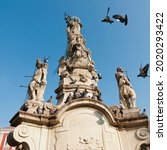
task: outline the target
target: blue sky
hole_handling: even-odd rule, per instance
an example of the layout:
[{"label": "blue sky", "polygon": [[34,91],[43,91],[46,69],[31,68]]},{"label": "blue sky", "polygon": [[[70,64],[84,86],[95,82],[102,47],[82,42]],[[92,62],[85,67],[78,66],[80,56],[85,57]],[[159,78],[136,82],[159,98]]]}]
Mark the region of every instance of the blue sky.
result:
[{"label": "blue sky", "polygon": [[[38,56],[42,58],[49,56],[49,67],[47,79],[48,83],[45,92],[45,100],[48,100],[51,95],[54,97],[54,104],[56,102],[54,90],[58,87],[59,78],[56,72],[59,58],[65,54],[67,43],[66,24],[64,18],[64,11],[73,16],[77,16],[81,19],[83,26],[81,31],[87,42],[86,47],[90,49],[92,53],[92,59],[94,60],[96,69],[102,74],[103,78],[99,82],[99,89],[101,90],[103,102],[108,106],[115,105],[119,105],[118,89],[114,74],[118,66],[122,66],[127,72],[137,96],[137,106],[141,109],[146,108],[149,115],[150,87],[150,79],[137,78],[139,71],[140,64],[144,64],[149,63],[150,59],[150,7],[149,0],[76,0],[27,0],[0,0],[0,69],[0,127],[9,126],[9,121],[17,112],[25,101],[27,89],[25,88],[20,88],[19,85],[28,85],[31,79],[32,78],[25,78],[24,75],[33,75],[35,68],[35,63]],[[129,25],[125,26],[119,22],[114,22],[112,25],[100,22],[105,16],[108,7],[111,7],[109,14],[111,16],[115,14],[128,15]]]}]

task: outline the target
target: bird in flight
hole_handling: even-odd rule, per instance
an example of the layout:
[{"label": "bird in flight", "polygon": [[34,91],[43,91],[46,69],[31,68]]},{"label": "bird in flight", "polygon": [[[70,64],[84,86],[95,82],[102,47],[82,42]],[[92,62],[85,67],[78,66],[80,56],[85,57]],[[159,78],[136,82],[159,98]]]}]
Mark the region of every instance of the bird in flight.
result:
[{"label": "bird in flight", "polygon": [[116,20],[122,22],[120,23],[124,23],[125,27],[128,23],[128,16],[126,14],[125,17],[124,17],[120,15],[113,15],[113,18],[116,19]]},{"label": "bird in flight", "polygon": [[137,77],[141,77],[146,78],[144,77],[149,77],[147,74],[149,68],[149,64],[146,64],[143,68],[141,64],[141,66],[139,70],[140,73],[139,74]]},{"label": "bird in flight", "polygon": [[108,16],[109,10],[110,12],[110,7],[108,7],[106,17],[100,22],[104,22],[112,24],[114,21]]}]

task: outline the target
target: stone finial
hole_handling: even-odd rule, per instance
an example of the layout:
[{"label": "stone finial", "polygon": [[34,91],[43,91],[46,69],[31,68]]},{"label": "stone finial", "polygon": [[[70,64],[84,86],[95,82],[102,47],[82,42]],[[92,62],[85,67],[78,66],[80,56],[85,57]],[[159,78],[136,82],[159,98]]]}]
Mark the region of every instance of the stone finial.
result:
[{"label": "stone finial", "polygon": [[65,19],[68,26],[74,23],[75,22],[81,26],[79,27],[82,27],[82,23],[80,19],[81,18],[79,18],[76,16],[72,16],[68,15],[65,11],[64,18]]}]

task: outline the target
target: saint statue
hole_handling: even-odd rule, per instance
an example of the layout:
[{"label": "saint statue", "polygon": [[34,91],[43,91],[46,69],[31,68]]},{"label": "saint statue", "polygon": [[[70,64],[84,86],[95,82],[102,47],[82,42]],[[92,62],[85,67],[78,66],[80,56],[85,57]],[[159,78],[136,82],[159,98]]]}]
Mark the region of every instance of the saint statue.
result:
[{"label": "saint statue", "polygon": [[43,97],[45,89],[47,82],[46,80],[48,67],[48,63],[45,61],[43,65],[39,57],[38,58],[36,62],[36,70],[30,83],[28,89],[28,99],[31,100],[37,100],[44,101],[44,98]]},{"label": "saint statue", "polygon": [[120,104],[122,108],[127,109],[133,108],[136,107],[136,95],[134,90],[128,78],[125,76],[124,71],[121,67],[118,67],[116,71],[115,75],[117,82],[117,83],[119,90],[119,94]]}]

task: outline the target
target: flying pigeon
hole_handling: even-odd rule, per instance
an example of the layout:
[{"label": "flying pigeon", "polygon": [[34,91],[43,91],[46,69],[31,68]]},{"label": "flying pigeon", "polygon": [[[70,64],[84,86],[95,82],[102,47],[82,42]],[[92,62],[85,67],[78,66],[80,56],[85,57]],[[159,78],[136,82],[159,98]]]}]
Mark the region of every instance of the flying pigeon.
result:
[{"label": "flying pigeon", "polygon": [[146,64],[142,69],[142,65],[139,70],[140,72],[140,74],[136,77],[141,77],[146,78],[144,77],[149,77],[147,74],[149,68],[149,64]]},{"label": "flying pigeon", "polygon": [[106,17],[100,22],[104,22],[112,24],[114,22],[108,15],[110,8],[111,7],[108,7]]},{"label": "flying pigeon", "polygon": [[128,23],[128,18],[126,14],[125,17],[124,17],[120,15],[113,15],[113,18],[117,20],[117,21],[121,21],[120,22],[125,24],[125,27]]}]

